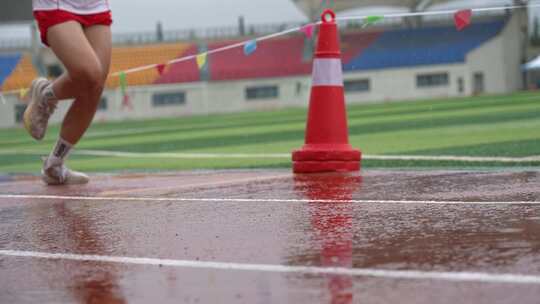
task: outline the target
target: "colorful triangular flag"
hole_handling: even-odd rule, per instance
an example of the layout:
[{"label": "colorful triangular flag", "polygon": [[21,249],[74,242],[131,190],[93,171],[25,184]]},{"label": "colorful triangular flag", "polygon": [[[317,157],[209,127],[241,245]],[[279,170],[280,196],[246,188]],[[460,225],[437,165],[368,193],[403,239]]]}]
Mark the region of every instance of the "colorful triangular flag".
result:
[{"label": "colorful triangular flag", "polygon": [[370,25],[372,25],[384,19],[384,17],[382,16],[369,16],[364,19],[364,23],[362,27],[366,27]]},{"label": "colorful triangular flag", "polygon": [[256,51],[257,47],[257,41],[255,40],[250,40],[252,41],[248,41],[244,46],[244,53],[247,57],[248,56],[252,54]]},{"label": "colorful triangular flag", "polygon": [[461,10],[455,13],[454,18],[457,31],[461,31],[469,26],[470,26],[471,22],[472,14],[472,10],[470,9],[466,9],[468,10]]},{"label": "colorful triangular flag", "polygon": [[119,77],[120,84],[120,88],[122,95],[122,110],[125,106],[129,109],[133,109],[133,107],[130,101],[130,98],[127,92],[127,76],[125,72],[120,72]]},{"label": "colorful triangular flag", "polygon": [[124,94],[122,100],[122,109],[124,108],[128,108],[129,110],[133,110],[133,106],[130,100],[130,98],[129,94]]},{"label": "colorful triangular flag", "polygon": [[207,53],[205,52],[206,53],[202,53],[196,56],[196,62],[199,69],[202,69],[205,65],[207,61]]},{"label": "colorful triangular flag", "polygon": [[160,76],[163,75],[164,71],[165,71],[166,65],[164,64],[158,64],[156,67],[157,70]]},{"label": "colorful triangular flag", "polygon": [[300,29],[301,32],[305,34],[308,39],[311,39],[313,36],[314,32],[315,24],[308,24],[304,26]]},{"label": "colorful triangular flag", "polygon": [[119,76],[120,88],[120,89],[123,95],[125,95],[127,87],[127,77],[125,73],[126,72],[120,72]]},{"label": "colorful triangular flag", "polygon": [[21,88],[19,91],[19,96],[20,100],[24,100],[26,97],[28,93],[29,89],[25,88]]}]

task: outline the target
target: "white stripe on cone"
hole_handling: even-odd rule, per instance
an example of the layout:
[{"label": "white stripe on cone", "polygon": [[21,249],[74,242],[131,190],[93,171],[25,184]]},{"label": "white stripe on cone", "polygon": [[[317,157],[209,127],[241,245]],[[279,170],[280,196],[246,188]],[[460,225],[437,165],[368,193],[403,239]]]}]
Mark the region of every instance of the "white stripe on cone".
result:
[{"label": "white stripe on cone", "polygon": [[313,65],[313,77],[312,86],[343,86],[343,76],[341,59],[331,58],[333,59],[321,59],[315,58]]}]

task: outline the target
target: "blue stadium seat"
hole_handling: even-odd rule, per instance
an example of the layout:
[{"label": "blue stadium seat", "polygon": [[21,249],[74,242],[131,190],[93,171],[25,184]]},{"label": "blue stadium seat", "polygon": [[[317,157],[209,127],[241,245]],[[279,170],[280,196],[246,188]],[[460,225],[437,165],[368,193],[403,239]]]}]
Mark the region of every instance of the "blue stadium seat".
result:
[{"label": "blue stadium seat", "polygon": [[465,62],[466,55],[500,33],[505,25],[505,21],[477,23],[472,25],[461,33],[451,26],[443,26],[414,29],[393,30],[385,32],[372,44],[361,53],[344,65],[344,70],[348,71],[393,68],[414,66],[444,64],[459,63]]},{"label": "blue stadium seat", "polygon": [[18,64],[22,57],[22,54],[11,54],[9,55],[0,55],[0,88],[1,88],[4,82],[11,74]]}]

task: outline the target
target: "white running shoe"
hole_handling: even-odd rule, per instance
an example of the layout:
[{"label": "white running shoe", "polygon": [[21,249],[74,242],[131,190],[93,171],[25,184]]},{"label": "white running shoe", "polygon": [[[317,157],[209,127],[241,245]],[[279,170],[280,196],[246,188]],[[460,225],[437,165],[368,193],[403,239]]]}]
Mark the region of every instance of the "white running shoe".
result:
[{"label": "white running shoe", "polygon": [[48,185],[77,185],[86,184],[89,182],[89,178],[86,174],[79,172],[73,171],[69,169],[63,164],[47,166],[47,158],[44,158],[44,163],[42,171],[42,180]]},{"label": "white running shoe", "polygon": [[44,78],[38,78],[33,81],[29,92],[30,96],[30,102],[24,113],[23,119],[25,128],[34,139],[41,140],[44,138],[47,128],[49,119],[56,109],[56,105],[50,105],[43,93],[44,89],[50,84],[50,81]]}]

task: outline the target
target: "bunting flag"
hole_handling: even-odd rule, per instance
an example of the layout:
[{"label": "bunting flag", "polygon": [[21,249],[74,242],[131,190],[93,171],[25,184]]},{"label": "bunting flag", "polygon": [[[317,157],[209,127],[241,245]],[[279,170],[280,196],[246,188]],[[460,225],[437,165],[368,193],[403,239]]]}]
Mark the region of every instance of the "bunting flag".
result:
[{"label": "bunting flag", "polygon": [[202,53],[198,55],[197,54],[196,60],[198,68],[201,69],[206,65],[207,59],[207,53]]},{"label": "bunting flag", "polygon": [[126,107],[132,111],[133,107],[130,101],[130,97],[127,93],[127,77],[125,72],[121,72],[119,76],[120,84],[120,88],[122,95],[122,109]]},{"label": "bunting flag", "polygon": [[471,22],[472,14],[472,10],[470,9],[466,9],[468,10],[462,10],[455,13],[454,18],[457,31],[461,31],[470,26]]},{"label": "bunting flag", "polygon": [[123,95],[127,94],[126,93],[127,85],[127,79],[126,74],[125,72],[121,72],[119,76],[120,85],[120,89]]},{"label": "bunting flag", "polygon": [[20,100],[24,100],[26,97],[28,93],[29,89],[25,88],[21,88],[19,91],[19,98]]},{"label": "bunting flag", "polygon": [[248,56],[252,54],[256,51],[257,47],[257,41],[255,40],[250,40],[252,41],[248,41],[244,46],[244,53],[247,57]]},{"label": "bunting flag", "polygon": [[133,108],[132,104],[130,100],[130,96],[127,94],[125,94],[122,99],[122,109],[124,108],[128,108],[129,110],[133,110]]},{"label": "bunting flag", "polygon": [[158,64],[156,67],[157,70],[160,76],[162,76],[165,70],[166,66],[165,64]]},{"label": "bunting flag", "polygon": [[311,39],[313,36],[314,32],[315,24],[309,24],[304,26],[303,26],[300,31],[305,34],[308,39]]},{"label": "bunting flag", "polygon": [[382,16],[369,16],[365,18],[364,21],[363,27],[366,27],[374,24],[384,19],[384,17]]}]

